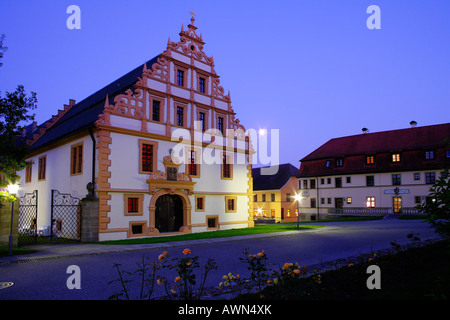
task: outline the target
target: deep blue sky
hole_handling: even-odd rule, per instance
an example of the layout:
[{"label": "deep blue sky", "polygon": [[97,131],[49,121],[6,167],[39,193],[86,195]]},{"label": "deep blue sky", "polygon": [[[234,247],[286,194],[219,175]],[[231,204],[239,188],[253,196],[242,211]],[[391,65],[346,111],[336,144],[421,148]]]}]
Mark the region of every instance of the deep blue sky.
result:
[{"label": "deep blue sky", "polygon": [[[197,14],[195,23],[205,42],[204,53],[214,57],[216,71],[226,92],[230,90],[233,107],[242,123],[248,128],[280,129],[280,162],[299,165],[298,161],[331,138],[362,133],[360,128],[367,127],[371,132],[407,128],[412,119],[422,126],[450,122],[450,1],[392,0],[300,0],[292,1],[215,0],[209,1],[173,0],[155,1],[151,0],[107,1],[63,0],[46,1],[0,0],[0,32],[6,35],[5,45],[9,48],[2,61],[4,65],[0,70],[0,92],[13,91],[18,84],[23,84],[27,92],[34,91],[38,97],[37,121],[41,123],[57,113],[69,99],[81,100],[165,50],[168,38],[178,40],[181,26],[189,23],[192,8]],[[81,8],[81,30],[70,30],[66,27],[67,7],[73,4]],[[368,5],[379,5],[381,12],[381,30],[369,30],[366,25]]]}]

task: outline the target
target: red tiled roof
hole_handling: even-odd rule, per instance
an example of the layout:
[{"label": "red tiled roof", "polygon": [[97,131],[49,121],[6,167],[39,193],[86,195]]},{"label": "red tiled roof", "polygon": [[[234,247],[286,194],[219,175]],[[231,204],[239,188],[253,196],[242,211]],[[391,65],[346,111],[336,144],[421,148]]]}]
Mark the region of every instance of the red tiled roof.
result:
[{"label": "red tiled roof", "polygon": [[332,139],[302,159],[301,162],[306,161],[320,159],[341,157],[350,155],[367,154],[373,154],[383,152],[396,152],[414,149],[433,148],[446,145],[445,140],[446,138],[450,139],[450,123],[435,125],[379,132],[362,134]]},{"label": "red tiled roof", "polygon": [[[450,123],[445,124],[411,128],[373,133],[369,133],[332,139],[302,159],[298,177],[309,177],[331,175],[402,171],[425,170],[432,170],[443,169],[450,166],[450,160],[447,156],[445,151],[450,149]],[[425,150],[435,150],[435,160],[425,160]],[[401,153],[401,161],[397,163],[392,163],[392,153]],[[366,164],[365,155],[375,155],[375,164]],[[335,164],[335,158],[343,158],[343,165],[339,168]],[[326,161],[330,159],[330,166],[326,166]]]}]

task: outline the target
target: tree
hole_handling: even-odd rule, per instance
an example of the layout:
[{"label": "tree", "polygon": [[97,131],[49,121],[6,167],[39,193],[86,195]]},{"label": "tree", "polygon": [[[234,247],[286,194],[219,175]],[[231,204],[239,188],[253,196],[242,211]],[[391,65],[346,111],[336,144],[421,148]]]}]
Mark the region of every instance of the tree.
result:
[{"label": "tree", "polygon": [[439,234],[445,238],[450,239],[450,187],[449,170],[447,169],[442,172],[442,173],[440,178],[431,186],[429,195],[432,200],[427,202],[423,207],[419,208],[420,211],[427,214],[427,219],[431,225]]},{"label": "tree", "polygon": [[[27,164],[25,160],[27,153],[27,145],[25,141],[21,136],[24,127],[23,123],[27,121],[34,120],[35,114],[28,113],[35,109],[37,105],[36,93],[32,92],[28,98],[23,85],[18,85],[14,92],[6,92],[5,98],[0,94],[0,174],[3,178],[0,182],[0,187],[4,187],[7,183],[16,183],[19,177],[16,172],[22,170]],[[0,39],[0,58],[2,58],[6,48],[3,44],[5,37],[3,34]]]}]

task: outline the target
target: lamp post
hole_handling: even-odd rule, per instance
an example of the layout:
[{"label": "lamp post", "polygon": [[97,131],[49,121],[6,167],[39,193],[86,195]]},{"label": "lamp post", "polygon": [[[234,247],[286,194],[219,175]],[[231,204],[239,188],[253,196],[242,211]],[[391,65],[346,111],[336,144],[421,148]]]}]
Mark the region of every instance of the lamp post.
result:
[{"label": "lamp post", "polygon": [[297,193],[295,196],[295,201],[297,201],[297,229],[299,229],[300,210],[300,203],[301,197],[300,193]]},{"label": "lamp post", "polygon": [[[8,254],[11,255],[12,255],[12,251],[13,233],[13,225],[14,207],[14,203],[15,201],[12,202],[11,217],[10,233],[9,240],[9,249]],[[8,186],[8,192],[9,194],[14,196],[17,194],[19,187],[19,185],[15,184],[11,184],[9,185]]]}]

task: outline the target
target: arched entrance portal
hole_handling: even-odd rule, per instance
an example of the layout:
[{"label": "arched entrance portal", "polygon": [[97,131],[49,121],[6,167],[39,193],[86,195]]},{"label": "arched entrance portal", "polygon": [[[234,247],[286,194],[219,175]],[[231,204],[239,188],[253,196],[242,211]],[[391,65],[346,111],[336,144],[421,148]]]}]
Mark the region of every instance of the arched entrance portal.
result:
[{"label": "arched entrance portal", "polygon": [[168,194],[164,194],[159,197],[156,201],[155,206],[155,228],[159,230],[160,233],[167,232],[178,232],[183,225],[183,202],[180,196]]}]

